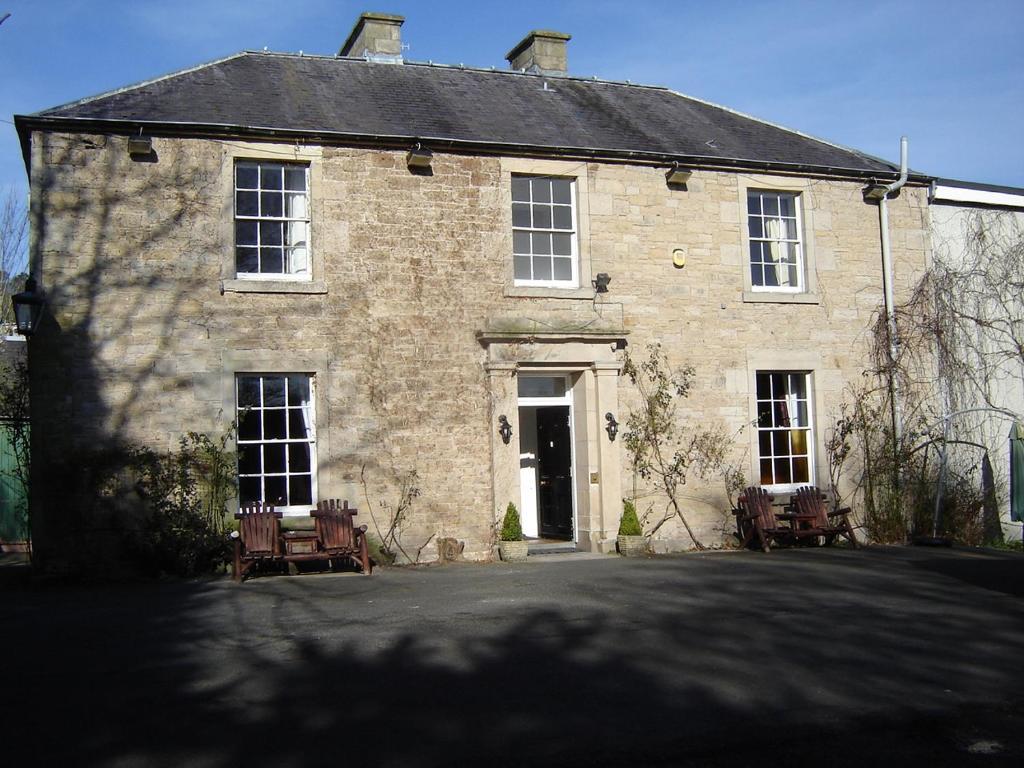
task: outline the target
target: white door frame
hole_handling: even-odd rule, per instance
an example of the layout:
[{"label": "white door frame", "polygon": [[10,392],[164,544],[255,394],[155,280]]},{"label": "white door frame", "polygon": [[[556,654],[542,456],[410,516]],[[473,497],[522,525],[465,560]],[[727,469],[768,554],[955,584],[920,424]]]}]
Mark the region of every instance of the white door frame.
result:
[{"label": "white door frame", "polygon": [[[542,396],[524,397],[517,395],[517,405],[519,409],[555,406],[567,406],[569,414],[571,491],[572,508],[571,512],[572,542],[576,542],[578,529],[577,518],[577,472],[575,415],[571,374],[541,370],[535,371],[521,370],[518,375],[519,379],[532,378],[564,379],[564,393],[560,396]],[[537,488],[536,463],[531,470],[520,468],[520,511],[525,536],[539,537],[539,513],[537,501]],[[525,458],[536,459],[536,453],[530,454],[520,452],[520,463]],[[531,478],[524,477],[527,472],[533,473]],[[535,421],[533,443],[536,444]],[[532,498],[528,498],[528,492],[532,488]]]}]

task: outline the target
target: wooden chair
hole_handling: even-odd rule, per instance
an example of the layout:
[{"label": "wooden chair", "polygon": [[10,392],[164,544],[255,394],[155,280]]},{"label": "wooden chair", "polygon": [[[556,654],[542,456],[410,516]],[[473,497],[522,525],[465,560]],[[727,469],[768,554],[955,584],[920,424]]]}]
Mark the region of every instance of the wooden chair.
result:
[{"label": "wooden chair", "polygon": [[347,500],[329,499],[318,501],[316,510],[312,511],[319,540],[319,555],[324,559],[346,558],[350,559],[360,566],[364,575],[370,575],[373,569],[369,556],[366,534],[367,525],[355,526],[352,518],[358,513],[356,508],[349,508]]},{"label": "wooden chair", "polygon": [[239,522],[238,537],[234,539],[233,579],[239,583],[245,574],[260,562],[281,560],[282,556],[280,529],[281,512],[275,510],[272,505],[257,502],[249,506],[241,508],[234,516]]},{"label": "wooden chair", "polygon": [[790,537],[793,530],[789,527],[780,525],[779,516],[771,509],[774,497],[762,488],[755,486],[750,486],[738,498],[737,525],[742,538],[741,547],[746,548],[755,536],[764,552],[770,552],[770,542]]},{"label": "wooden chair", "polygon": [[[854,548],[858,546],[853,527],[848,518],[851,510],[846,508],[829,511],[827,507],[827,498],[817,487],[811,486],[798,487],[796,495],[791,498],[789,508],[795,511],[794,534],[799,537],[806,536],[823,536],[826,544],[830,545],[840,536],[847,538]],[[799,522],[807,522],[807,527],[801,528]]]}]

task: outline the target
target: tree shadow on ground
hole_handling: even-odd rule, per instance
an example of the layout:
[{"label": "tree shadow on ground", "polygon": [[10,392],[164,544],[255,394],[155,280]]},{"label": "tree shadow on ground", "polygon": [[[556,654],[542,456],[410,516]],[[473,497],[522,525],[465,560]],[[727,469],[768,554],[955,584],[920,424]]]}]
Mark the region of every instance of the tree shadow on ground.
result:
[{"label": "tree shadow on ground", "polygon": [[[3,654],[12,664],[0,713],[11,764],[134,765],[317,765],[342,761],[368,765],[852,765],[927,761],[935,765],[1016,765],[1024,755],[1019,714],[1024,609],[1006,597],[935,577],[904,559],[858,553],[801,551],[642,561],[392,570],[373,577],[341,575],[260,578],[238,587],[220,582],[41,590],[11,594],[9,619],[18,630],[4,637]],[[992,737],[1001,743],[997,755],[970,754],[967,749]]]}]

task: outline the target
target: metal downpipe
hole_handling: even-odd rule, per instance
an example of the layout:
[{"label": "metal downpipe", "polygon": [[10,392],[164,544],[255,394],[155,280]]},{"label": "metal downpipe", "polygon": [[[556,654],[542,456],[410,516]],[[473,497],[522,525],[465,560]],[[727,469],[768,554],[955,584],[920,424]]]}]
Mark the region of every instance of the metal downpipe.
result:
[{"label": "metal downpipe", "polygon": [[889,231],[889,221],[887,205],[888,197],[899,190],[906,183],[908,176],[908,140],[905,136],[900,139],[900,177],[893,183],[885,187],[885,193],[879,201],[879,212],[880,224],[884,299],[888,334],[890,367],[889,378],[894,454],[897,458],[903,431],[901,410],[899,404],[899,384],[895,369],[899,351],[898,345],[893,283],[894,280]]}]

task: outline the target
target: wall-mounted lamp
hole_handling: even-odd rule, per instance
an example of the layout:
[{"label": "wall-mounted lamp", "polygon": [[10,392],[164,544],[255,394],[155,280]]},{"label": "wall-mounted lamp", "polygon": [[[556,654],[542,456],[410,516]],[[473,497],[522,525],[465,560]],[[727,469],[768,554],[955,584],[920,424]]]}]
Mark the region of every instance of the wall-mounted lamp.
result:
[{"label": "wall-mounted lamp", "polygon": [[595,278],[592,281],[596,293],[607,293],[609,289],[607,288],[612,278],[606,273],[602,272],[597,274]]},{"label": "wall-mounted lamp", "polygon": [[619,425],[611,411],[605,414],[605,418],[608,423],[605,428],[608,433],[610,441],[614,442],[618,433],[618,427]]},{"label": "wall-mounted lamp", "polygon": [[666,173],[666,180],[669,185],[685,185],[692,176],[692,170],[687,168],[682,167],[676,162]]},{"label": "wall-mounted lamp", "polygon": [[407,153],[407,165],[410,170],[423,170],[430,169],[433,155],[429,149],[425,148],[419,142]]},{"label": "wall-mounted lamp", "polygon": [[510,442],[513,432],[512,428],[505,414],[503,414],[498,416],[498,431],[503,441],[506,445]]},{"label": "wall-mounted lamp", "polygon": [[131,157],[147,156],[151,154],[153,150],[152,145],[152,138],[148,136],[142,136],[141,131],[139,136],[128,137],[128,152]]},{"label": "wall-mounted lamp", "polygon": [[32,335],[37,328],[46,301],[38,291],[34,277],[30,276],[25,281],[24,291],[13,295],[11,299],[18,333],[27,337]]}]

